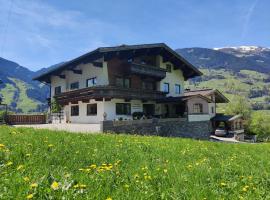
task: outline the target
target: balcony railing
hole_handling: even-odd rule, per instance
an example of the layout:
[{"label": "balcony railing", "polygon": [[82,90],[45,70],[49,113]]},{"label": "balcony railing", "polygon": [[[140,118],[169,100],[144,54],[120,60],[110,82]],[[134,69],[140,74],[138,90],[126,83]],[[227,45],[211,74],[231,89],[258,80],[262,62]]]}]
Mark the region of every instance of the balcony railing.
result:
[{"label": "balcony railing", "polygon": [[96,87],[92,87],[75,90],[74,91],[64,92],[58,95],[55,95],[56,100],[61,104],[65,104],[69,102],[85,101],[89,101],[89,99],[99,99],[106,98],[104,99],[119,98],[128,99],[149,100],[155,100],[163,98],[166,96],[166,93],[159,91],[145,90],[141,90],[129,88],[123,88],[112,86],[94,86]]},{"label": "balcony railing", "polygon": [[137,74],[146,76],[150,76],[155,78],[162,79],[166,77],[166,70],[159,67],[152,66],[141,64],[134,63],[130,63],[130,73],[133,74]]}]

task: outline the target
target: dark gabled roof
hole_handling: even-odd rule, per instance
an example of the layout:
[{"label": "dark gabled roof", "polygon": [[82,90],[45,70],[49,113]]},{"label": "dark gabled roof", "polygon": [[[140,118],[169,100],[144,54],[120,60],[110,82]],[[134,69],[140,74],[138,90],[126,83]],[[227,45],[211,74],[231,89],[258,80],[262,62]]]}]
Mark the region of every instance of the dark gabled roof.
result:
[{"label": "dark gabled roof", "polygon": [[184,96],[191,96],[199,94],[203,96],[207,96],[213,94],[215,95],[216,99],[216,103],[228,103],[229,101],[219,90],[215,89],[201,89],[197,90],[188,90],[184,92]]},{"label": "dark gabled roof", "polygon": [[110,54],[117,55],[117,53],[127,53],[127,55],[136,51],[142,51],[142,53],[149,54],[151,50],[156,54],[161,54],[165,57],[177,67],[181,68],[183,70],[183,74],[186,79],[202,75],[202,73],[196,68],[181,56],[165,44],[163,43],[158,43],[154,44],[150,44],[132,45],[123,45],[112,47],[101,47],[97,49],[67,62],[49,71],[32,79],[44,82],[50,82],[50,75],[56,75],[60,74],[64,70],[70,68],[75,68],[79,64],[92,62],[104,56],[109,56]]},{"label": "dark gabled roof", "polygon": [[233,121],[237,119],[242,118],[242,115],[238,114],[240,115],[228,115],[220,114],[216,114],[216,116],[212,118],[213,121],[217,121],[221,122],[222,121],[224,122]]}]

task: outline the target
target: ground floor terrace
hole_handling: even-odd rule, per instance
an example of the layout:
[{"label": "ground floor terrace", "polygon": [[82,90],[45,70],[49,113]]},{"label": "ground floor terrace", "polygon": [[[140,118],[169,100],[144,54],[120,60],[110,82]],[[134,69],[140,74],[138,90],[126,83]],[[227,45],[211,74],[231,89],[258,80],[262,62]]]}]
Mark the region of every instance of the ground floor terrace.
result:
[{"label": "ground floor terrace", "polygon": [[174,118],[184,118],[190,121],[209,121],[215,114],[215,104],[207,101],[208,100],[198,97],[189,98],[175,97],[171,97],[159,100],[148,100],[150,101],[143,100],[111,99],[92,99],[85,101],[70,102],[63,106],[61,117],[52,113],[50,121],[53,123],[73,123],[92,124],[99,123],[103,121],[118,121],[137,120],[159,118],[157,119]]}]

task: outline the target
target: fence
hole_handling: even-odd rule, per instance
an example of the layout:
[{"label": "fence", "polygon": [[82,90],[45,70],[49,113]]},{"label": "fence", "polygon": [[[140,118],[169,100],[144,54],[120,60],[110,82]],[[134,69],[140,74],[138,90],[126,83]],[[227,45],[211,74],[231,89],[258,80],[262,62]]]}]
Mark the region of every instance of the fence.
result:
[{"label": "fence", "polygon": [[45,124],[46,122],[46,115],[7,115],[6,121],[7,123],[12,125],[21,124]]}]

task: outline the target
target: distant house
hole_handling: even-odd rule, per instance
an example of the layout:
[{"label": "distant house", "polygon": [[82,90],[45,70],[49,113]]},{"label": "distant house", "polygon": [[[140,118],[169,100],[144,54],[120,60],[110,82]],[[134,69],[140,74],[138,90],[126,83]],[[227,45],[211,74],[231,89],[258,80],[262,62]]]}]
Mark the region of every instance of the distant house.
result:
[{"label": "distant house", "polygon": [[[185,81],[191,78],[202,75],[202,73],[177,53],[165,44],[161,43],[159,44],[125,45],[110,47],[102,47],[65,63],[60,66],[37,77],[34,79],[51,85],[51,98],[55,98],[57,102],[63,106],[63,123],[101,123],[103,127],[118,127],[119,131],[120,124],[125,124],[125,129],[128,129],[128,124],[140,132],[139,128],[134,126],[139,123],[134,119],[135,114],[144,119],[148,124],[155,124],[156,127],[148,130],[159,131],[158,126],[164,131],[163,125],[159,126],[159,123],[164,123],[170,121],[169,119],[178,119],[183,123],[190,124],[187,126],[193,126],[192,123],[202,124],[201,122],[211,123],[211,119],[216,116],[216,103],[227,103],[228,99],[217,90],[211,89],[205,89],[193,91],[185,90]],[[149,123],[155,119],[155,123]],[[141,125],[144,120],[140,120]],[[211,128],[206,131],[210,132]],[[127,121],[126,125],[123,121]]]}]

